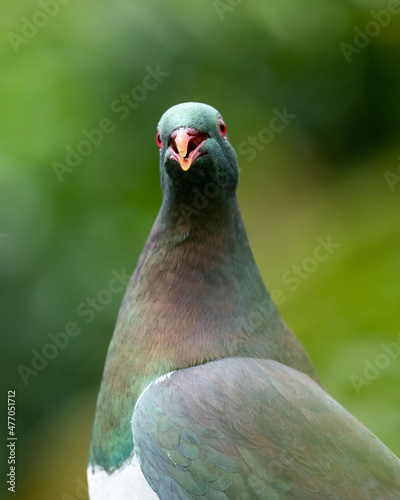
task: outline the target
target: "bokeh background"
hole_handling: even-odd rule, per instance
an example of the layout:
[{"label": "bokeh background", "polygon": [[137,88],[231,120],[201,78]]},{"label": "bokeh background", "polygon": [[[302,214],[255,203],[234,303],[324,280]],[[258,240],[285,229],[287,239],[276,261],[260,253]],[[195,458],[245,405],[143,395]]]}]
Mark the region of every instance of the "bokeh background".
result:
[{"label": "bokeh background", "polygon": [[[6,435],[6,390],[17,390],[17,498],[32,500],[86,498],[84,483],[91,425],[104,359],[123,293],[106,294],[112,271],[132,273],[161,202],[157,148],[154,139],[158,119],[170,105],[191,100],[209,103],[220,110],[227,124],[230,141],[238,152],[241,174],[238,198],[256,259],[269,290],[281,290],[279,309],[309,352],[329,392],[383,440],[395,453],[400,454],[400,355],[384,362],[382,343],[399,345],[400,239],[400,3],[395,1],[282,0],[258,1],[223,0],[173,1],[112,1],[23,0],[3,3],[0,21],[0,226],[2,351],[1,430]],[[82,332],[24,384],[17,366],[31,367],[33,348],[41,352],[49,341],[48,334],[62,332],[69,321],[76,322]],[[313,267],[310,260],[321,238],[328,238],[340,245],[296,286],[282,277],[292,276],[292,265]],[[285,111],[293,116],[284,128],[252,155],[245,153],[250,138],[269,126],[276,110]],[[103,119],[114,129],[97,142],[75,167],[67,164],[67,157]],[[105,304],[89,318],[78,314],[78,306],[99,294]],[[162,75],[152,90],[140,91],[150,68]],[[383,366],[373,381],[364,379],[364,369],[376,360]],[[123,95],[133,91],[132,108],[121,110]],[[368,381],[357,393],[353,383],[354,375]],[[3,469],[1,495],[8,498]],[[8,454],[3,446],[2,465]]]}]

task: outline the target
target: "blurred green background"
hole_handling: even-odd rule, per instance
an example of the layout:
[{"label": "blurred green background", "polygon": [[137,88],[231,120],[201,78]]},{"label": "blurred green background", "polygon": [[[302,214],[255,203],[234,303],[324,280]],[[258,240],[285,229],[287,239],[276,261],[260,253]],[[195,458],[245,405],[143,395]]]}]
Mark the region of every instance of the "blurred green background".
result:
[{"label": "blurred green background", "polygon": [[[238,198],[255,256],[269,291],[280,289],[279,309],[310,354],[328,391],[386,443],[395,453],[400,454],[400,356],[389,358],[381,344],[399,343],[400,213],[400,2],[307,0],[160,2],[25,0],[3,3],[0,24],[0,197],[1,315],[3,336],[2,361],[2,435],[6,433],[6,390],[17,390],[17,496],[29,500],[86,498],[84,489],[86,463],[94,406],[106,352],[123,292],[107,296],[106,289],[113,270],[132,272],[160,205],[158,150],[154,140],[158,119],[170,105],[191,100],[209,103],[222,112],[242,170]],[[49,333],[56,334],[73,320],[82,331],[40,371],[23,381],[17,366],[31,367],[32,349],[41,351],[49,342]],[[318,240],[330,236],[339,246],[295,287],[282,277],[292,275],[292,265],[309,266]],[[244,152],[248,139],[268,127],[275,110],[283,111],[296,116],[252,155]],[[79,305],[100,294],[105,305],[91,317],[77,314]],[[363,377],[368,362],[375,364],[382,366],[357,393],[351,376]],[[67,165],[67,151],[79,149],[85,155],[77,166]],[[101,139],[92,132],[106,118],[113,130]],[[133,92],[132,107],[121,110],[123,95]],[[85,149],[85,129],[97,144]],[[158,82],[145,76],[158,69],[162,73]],[[54,162],[68,166],[64,172],[55,173]],[[8,498],[3,469],[1,494]],[[141,90],[143,82],[151,82],[153,89]]]}]

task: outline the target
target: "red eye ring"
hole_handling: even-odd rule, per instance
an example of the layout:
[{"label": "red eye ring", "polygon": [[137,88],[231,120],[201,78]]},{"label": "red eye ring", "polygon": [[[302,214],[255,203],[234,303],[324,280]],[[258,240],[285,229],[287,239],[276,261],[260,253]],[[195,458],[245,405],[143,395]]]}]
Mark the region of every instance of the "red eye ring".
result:
[{"label": "red eye ring", "polygon": [[221,137],[225,138],[227,131],[227,129],[225,123],[220,115],[218,117],[218,125],[219,131],[221,135]]},{"label": "red eye ring", "polygon": [[160,149],[162,148],[162,141],[160,132],[158,128],[157,127],[156,142],[157,144]]}]

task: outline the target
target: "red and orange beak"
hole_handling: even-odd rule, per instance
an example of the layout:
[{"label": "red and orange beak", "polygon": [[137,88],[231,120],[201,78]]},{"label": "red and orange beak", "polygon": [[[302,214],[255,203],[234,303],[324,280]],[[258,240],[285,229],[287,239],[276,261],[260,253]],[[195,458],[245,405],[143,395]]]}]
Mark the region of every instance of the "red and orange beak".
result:
[{"label": "red and orange beak", "polygon": [[194,128],[187,127],[176,129],[171,135],[171,143],[170,147],[171,153],[170,159],[174,160],[180,163],[182,170],[187,171],[195,160],[197,158],[203,154],[200,150],[202,146],[208,137],[208,134],[202,133]]}]

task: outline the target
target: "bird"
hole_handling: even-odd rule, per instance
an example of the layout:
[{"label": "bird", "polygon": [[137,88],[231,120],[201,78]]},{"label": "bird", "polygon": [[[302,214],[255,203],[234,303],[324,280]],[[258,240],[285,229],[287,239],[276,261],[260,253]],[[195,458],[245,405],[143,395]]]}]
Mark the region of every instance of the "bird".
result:
[{"label": "bird", "polygon": [[206,103],[188,102],[172,106],[161,116],[155,138],[160,152],[161,206],[124,296],[108,351],[94,417],[87,473],[90,500],[129,500],[185,500],[189,499],[234,500],[400,499],[400,461],[380,440],[327,393],[305,349],[283,319],[265,286],[252,253],[236,197],[239,173],[237,154],[229,141],[225,122],[218,110]]}]

